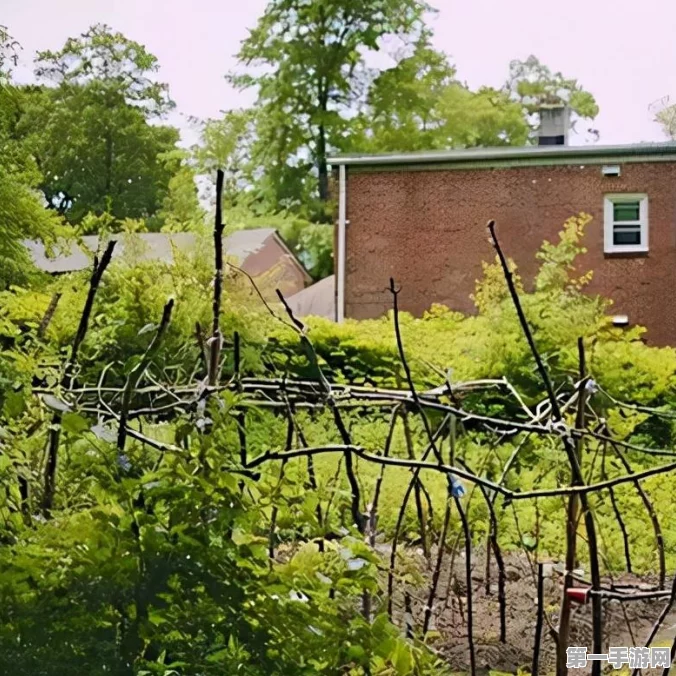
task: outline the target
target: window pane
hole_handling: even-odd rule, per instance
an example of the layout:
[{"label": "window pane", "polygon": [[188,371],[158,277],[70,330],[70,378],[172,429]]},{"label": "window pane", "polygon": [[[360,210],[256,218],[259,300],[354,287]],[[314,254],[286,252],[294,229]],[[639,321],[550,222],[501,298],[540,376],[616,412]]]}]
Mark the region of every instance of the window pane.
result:
[{"label": "window pane", "polygon": [[638,201],[626,202],[620,202],[614,203],[614,221],[638,221],[640,218],[640,202]]},{"label": "window pane", "polygon": [[641,236],[640,229],[636,228],[619,228],[615,227],[613,234],[613,245],[641,245]]}]

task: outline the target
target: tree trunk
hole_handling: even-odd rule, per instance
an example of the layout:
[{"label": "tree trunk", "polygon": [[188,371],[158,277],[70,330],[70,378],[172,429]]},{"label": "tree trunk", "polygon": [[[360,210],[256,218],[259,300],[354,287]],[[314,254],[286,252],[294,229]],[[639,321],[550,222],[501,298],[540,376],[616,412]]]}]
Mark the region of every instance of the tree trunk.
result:
[{"label": "tree trunk", "polygon": [[329,187],[328,172],[326,150],[326,133],[324,125],[320,125],[317,140],[317,155],[318,181],[319,197],[322,202],[327,202],[329,198]]}]

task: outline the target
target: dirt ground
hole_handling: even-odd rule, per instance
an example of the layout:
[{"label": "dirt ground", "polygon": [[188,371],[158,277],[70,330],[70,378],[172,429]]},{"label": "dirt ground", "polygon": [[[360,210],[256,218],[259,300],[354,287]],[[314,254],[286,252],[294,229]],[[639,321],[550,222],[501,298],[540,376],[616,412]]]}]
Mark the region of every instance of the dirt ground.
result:
[{"label": "dirt ground", "polygon": [[[486,593],[485,554],[475,553],[472,558],[473,632],[478,673],[487,674],[492,671],[514,673],[520,670],[531,673],[537,610],[536,573],[524,552],[505,556],[506,579],[506,643],[499,641],[500,628],[497,577],[497,566],[492,562],[490,574],[490,594]],[[447,658],[454,672],[469,673],[469,651],[467,637],[467,597],[464,553],[457,552],[451,577],[450,558],[448,554],[440,577],[431,630],[439,632],[434,644],[436,649]],[[666,603],[666,598],[652,601],[619,602],[614,600],[604,601],[604,627],[603,650],[611,646],[643,646],[654,623]],[[545,613],[553,626],[557,626],[562,580],[560,562],[552,562],[555,566],[547,566],[548,577],[544,579]],[[587,647],[591,653],[591,605],[573,604],[570,645]],[[554,643],[546,622],[543,626],[539,665],[540,675],[554,673],[555,660]],[[669,646],[676,632],[676,610],[668,615],[652,645]],[[415,627],[421,627],[429,586],[411,590]],[[626,575],[603,579],[603,584],[640,584],[646,587],[656,585],[658,579]],[[428,582],[431,577],[421,552],[408,551],[407,556],[415,557]],[[403,598],[398,598],[399,611],[395,621],[403,623]],[[604,662],[603,672],[622,674]],[[570,669],[571,674],[590,673],[588,669]],[[644,669],[643,674],[662,673],[662,669]],[[588,578],[588,571],[582,571],[583,577]]]}]

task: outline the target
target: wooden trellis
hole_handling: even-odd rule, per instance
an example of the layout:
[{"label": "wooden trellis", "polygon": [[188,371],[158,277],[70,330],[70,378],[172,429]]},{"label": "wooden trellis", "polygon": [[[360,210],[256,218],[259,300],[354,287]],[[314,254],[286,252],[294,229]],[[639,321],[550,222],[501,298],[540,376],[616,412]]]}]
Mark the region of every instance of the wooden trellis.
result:
[{"label": "wooden trellis", "polygon": [[[241,394],[235,409],[240,445],[239,464],[231,470],[255,479],[263,466],[280,463],[280,481],[287,461],[305,457],[311,490],[318,487],[312,459],[325,454],[339,455],[349,486],[351,519],[364,540],[374,547],[379,502],[387,466],[409,469],[411,476],[398,512],[387,567],[386,601],[390,617],[396,617],[397,552],[401,543],[404,518],[410,499],[414,500],[423,543],[429,540],[422,505],[431,502],[420,477],[422,471],[439,473],[446,478],[448,493],[419,630],[423,635],[429,632],[439,594],[440,577],[449,556],[446,544],[451,514],[455,509],[461,524],[465,547],[466,621],[471,673],[477,670],[473,630],[472,539],[463,496],[467,486],[478,489],[486,505],[490,523],[487,547],[498,567],[499,638],[507,642],[507,607],[505,561],[498,540],[497,497],[501,496],[505,504],[551,497],[564,497],[567,507],[566,557],[558,626],[553,626],[544,613],[542,564],[534,580],[538,601],[532,670],[537,673],[544,620],[557,645],[557,674],[566,673],[566,649],[569,645],[571,602],[577,589],[584,588],[592,604],[592,653],[602,653],[604,600],[625,601],[666,598],[666,604],[644,645],[650,644],[676,600],[676,576],[670,590],[666,589],[666,570],[663,536],[655,510],[641,483],[645,478],[676,471],[676,450],[644,448],[615,437],[605,421],[596,416],[590,401],[598,387],[586,371],[584,343],[578,340],[579,374],[574,387],[556,394],[533,337],[492,221],[488,226],[518,318],[547,396],[535,407],[527,406],[515,388],[504,378],[444,384],[430,391],[418,391],[412,378],[399,325],[398,288],[390,279],[396,342],[407,385],[401,389],[336,384],[326,378],[305,325],[295,317],[279,291],[280,301],[286,312],[282,317],[261,297],[269,312],[296,332],[316,376],[310,379],[245,377],[241,372],[239,336],[234,335],[234,375],[225,381],[221,372],[224,350],[220,319],[224,269],[221,200],[223,173],[218,172],[217,205],[214,231],[215,267],[212,328],[207,341],[197,329],[207,378],[198,382],[162,384],[144,378],[171,320],[173,301],[167,303],[157,329],[144,354],[127,378],[124,387],[106,387],[104,382],[91,385],[78,382],[75,373],[79,348],[86,333],[97,291],[116,244],[112,240],[100,260],[95,258],[87,299],[60,386],[48,392],[70,408],[117,425],[117,450],[123,458],[128,438],[159,450],[181,452],[180,448],[138,430],[135,420],[165,420],[178,413],[203,411],[209,398],[226,390]],[[588,497],[606,490],[623,538],[627,570],[632,571],[626,528],[613,489],[625,483],[634,486],[652,526],[659,562],[659,583],[651,590],[602,584],[597,528]],[[499,480],[492,480],[454,453],[455,426],[468,426],[489,434],[498,443],[518,437],[547,437],[557,440],[567,459],[571,479],[569,485],[520,491],[507,488],[505,482],[523,444],[518,444],[501,470]],[[269,450],[251,458],[247,450],[246,411],[256,407],[274,410],[288,424],[285,450]],[[376,410],[391,417],[383,449],[371,450],[353,442],[343,413],[355,408]],[[297,418],[298,410],[329,411],[341,443],[310,447]],[[42,507],[46,517],[52,512],[57,482],[61,413],[56,411],[50,429],[45,468]],[[511,418],[478,414],[464,405],[466,394],[491,394],[497,389],[512,401],[518,413]],[[414,416],[424,429],[424,448],[416,449],[409,432],[405,434],[408,454],[405,458],[390,455],[396,421],[403,420],[405,432]],[[588,440],[604,446],[601,481],[586,483],[581,470],[582,449]],[[584,521],[590,565],[591,580],[581,580],[573,573],[578,553],[577,522]],[[371,499],[362,494],[355,467],[355,459],[381,467]],[[672,460],[635,472],[627,458],[627,450]],[[608,478],[605,461],[607,453],[617,457],[626,473]],[[404,615],[410,619],[412,611],[409,590],[403,589]],[[274,558],[275,507],[271,517],[269,555]],[[318,523],[326,522],[330,505],[315,508]],[[618,405],[660,415],[669,414],[612,400]],[[371,615],[371,599],[365,595],[362,611],[367,618]],[[594,661],[591,673],[601,673],[601,662]],[[567,423],[565,413],[575,412],[574,424]],[[443,456],[442,442],[451,448],[447,458]],[[442,421],[433,425],[431,413]],[[25,485],[21,495],[27,500]]]}]

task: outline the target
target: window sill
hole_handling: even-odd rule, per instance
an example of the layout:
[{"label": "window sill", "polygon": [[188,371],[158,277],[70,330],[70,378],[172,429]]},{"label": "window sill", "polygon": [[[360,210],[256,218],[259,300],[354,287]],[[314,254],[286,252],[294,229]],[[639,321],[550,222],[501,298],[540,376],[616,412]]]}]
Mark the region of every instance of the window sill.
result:
[{"label": "window sill", "polygon": [[644,247],[624,247],[620,248],[608,249],[604,250],[604,257],[609,258],[636,258],[647,257],[649,253],[649,249]]}]

